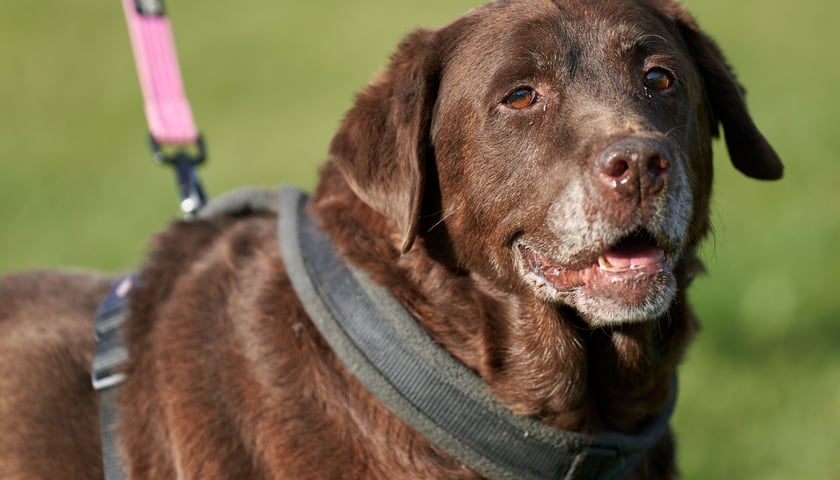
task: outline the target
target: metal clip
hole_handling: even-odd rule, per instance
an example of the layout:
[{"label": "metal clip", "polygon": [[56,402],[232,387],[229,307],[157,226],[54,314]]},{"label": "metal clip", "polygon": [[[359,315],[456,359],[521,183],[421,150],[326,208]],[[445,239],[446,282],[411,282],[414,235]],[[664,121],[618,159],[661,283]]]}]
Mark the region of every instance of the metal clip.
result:
[{"label": "metal clip", "polygon": [[202,135],[198,137],[194,146],[196,151],[190,152],[180,145],[172,153],[166,153],[150,133],[149,139],[155,160],[160,163],[170,165],[175,168],[180,197],[180,208],[187,220],[195,216],[198,210],[206,204],[206,196],[195,168],[206,160],[206,151]]},{"label": "metal clip", "polygon": [[135,6],[137,13],[146,16],[165,16],[165,8],[162,0],[134,0]]}]

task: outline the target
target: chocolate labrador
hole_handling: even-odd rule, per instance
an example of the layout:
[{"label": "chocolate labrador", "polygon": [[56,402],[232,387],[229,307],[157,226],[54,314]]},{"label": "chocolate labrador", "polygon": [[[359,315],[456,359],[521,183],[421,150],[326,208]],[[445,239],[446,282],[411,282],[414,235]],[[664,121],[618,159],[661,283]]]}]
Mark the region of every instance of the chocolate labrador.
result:
[{"label": "chocolate labrador", "polygon": [[[634,436],[664,414],[676,394],[676,366],[697,327],[685,291],[702,266],[696,252],[709,227],[709,199],[712,182],[712,141],[722,127],[733,166],[751,178],[780,179],[783,166],[748,114],[743,92],[719,50],[685,10],[670,0],[513,0],[490,3],[437,30],[416,30],[401,43],[388,68],[359,95],[331,143],[330,156],[307,208],[342,259],[396,299],[434,343],[483,382],[483,389],[512,416],[595,439],[605,431]],[[398,416],[383,399],[369,391],[321,333],[294,289],[278,240],[278,215],[256,211],[177,222],[159,235],[131,293],[122,338],[130,355],[116,401],[115,443],[127,478],[466,479],[494,476],[493,471],[470,463]],[[102,478],[99,399],[90,384],[94,312],[114,279],[90,274],[43,272],[8,276],[0,281],[0,472],[2,478]],[[634,463],[629,478],[673,478],[676,474],[673,437],[665,432]],[[551,478],[586,478],[563,471]],[[597,471],[597,461],[582,470]]]}]

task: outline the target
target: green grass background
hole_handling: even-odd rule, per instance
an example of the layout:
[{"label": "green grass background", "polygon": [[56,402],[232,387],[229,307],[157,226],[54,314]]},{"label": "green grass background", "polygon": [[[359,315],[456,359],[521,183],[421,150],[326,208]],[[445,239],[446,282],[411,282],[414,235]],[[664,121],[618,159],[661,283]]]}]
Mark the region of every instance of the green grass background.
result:
[{"label": "green grass background", "polygon": [[[757,122],[787,164],[785,180],[767,184],[742,177],[729,165],[725,150],[717,146],[714,215],[715,234],[703,247],[709,275],[697,280],[690,293],[705,327],[689,351],[681,376],[681,396],[675,421],[680,444],[680,465],[686,479],[840,479],[840,293],[836,276],[840,271],[840,158],[840,94],[840,3],[827,0],[793,2],[690,0],[686,4],[722,46],[749,92],[749,103]],[[0,1],[0,272],[46,267],[82,267],[124,272],[136,267],[147,248],[147,238],[177,214],[171,173],[153,163],[147,150],[141,100],[119,2],[15,1]],[[211,195],[237,186],[291,183],[311,188],[336,125],[357,91],[383,66],[401,36],[419,26],[440,26],[478,2],[465,0],[284,2],[261,0],[169,1],[186,86],[198,124],[208,139],[211,160],[201,173]]]}]

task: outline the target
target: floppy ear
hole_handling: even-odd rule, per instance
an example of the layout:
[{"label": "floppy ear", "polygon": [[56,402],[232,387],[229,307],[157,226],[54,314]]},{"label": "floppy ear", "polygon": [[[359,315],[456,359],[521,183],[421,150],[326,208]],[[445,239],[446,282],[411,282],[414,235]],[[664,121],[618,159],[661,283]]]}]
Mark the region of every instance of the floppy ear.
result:
[{"label": "floppy ear", "polygon": [[755,125],[747,110],[743,89],[738,83],[732,71],[715,42],[700,30],[693,18],[681,7],[675,6],[676,10],[674,17],[679,28],[701,73],[712,109],[712,132],[718,133],[718,120],[723,127],[730,157],[735,167],[746,175],[758,179],[773,180],[781,178],[783,174],[783,166],[778,156]]},{"label": "floppy ear", "polygon": [[422,209],[427,155],[431,154],[429,134],[432,112],[436,98],[439,73],[439,62],[435,53],[434,31],[420,30],[405,38],[392,59],[389,68],[359,95],[353,108],[348,112],[331,144],[330,151],[332,158],[357,196],[373,208],[394,220],[402,236],[401,252],[405,253],[411,248],[417,232]]}]

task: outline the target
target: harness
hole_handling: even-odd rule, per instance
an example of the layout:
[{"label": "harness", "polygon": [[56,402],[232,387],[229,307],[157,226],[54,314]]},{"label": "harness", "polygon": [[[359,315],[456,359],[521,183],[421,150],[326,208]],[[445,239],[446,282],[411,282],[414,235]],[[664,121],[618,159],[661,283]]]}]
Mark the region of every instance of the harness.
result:
[{"label": "harness", "polygon": [[[306,311],[333,350],[353,375],[393,413],[433,443],[473,470],[490,479],[543,480],[618,479],[630,472],[647,449],[654,445],[667,430],[676,399],[644,430],[636,435],[607,432],[592,437],[547,426],[531,418],[514,415],[488,393],[482,380],[435,343],[387,289],[372,282],[366,273],[344,262],[337,254],[327,235],[319,229],[317,220],[306,213],[307,197],[296,188],[283,187],[278,194],[259,190],[240,190],[221,196],[199,213],[201,217],[249,212],[279,212],[279,235],[281,254],[294,288]],[[118,331],[126,296],[119,297],[119,283],[97,316],[97,348],[94,360],[94,384],[101,393],[101,413],[104,462],[107,480],[125,478],[116,461],[115,439],[111,428],[115,415],[112,400],[114,387],[122,381],[118,368],[129,358],[119,341]]]},{"label": "harness", "polygon": [[99,392],[100,408],[100,431],[104,478],[108,480],[121,480],[125,478],[119,460],[116,433],[113,428],[117,421],[117,412],[114,406],[116,391],[115,387],[124,381],[126,375],[119,370],[129,359],[128,351],[122,343],[120,332],[121,327],[124,322],[129,295],[135,284],[136,277],[130,276],[121,279],[115,283],[105,300],[100,304],[95,317],[95,350],[92,365],[92,384],[95,390]]}]

